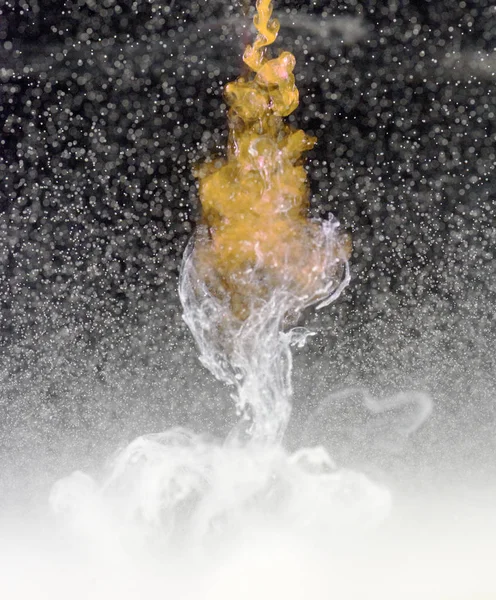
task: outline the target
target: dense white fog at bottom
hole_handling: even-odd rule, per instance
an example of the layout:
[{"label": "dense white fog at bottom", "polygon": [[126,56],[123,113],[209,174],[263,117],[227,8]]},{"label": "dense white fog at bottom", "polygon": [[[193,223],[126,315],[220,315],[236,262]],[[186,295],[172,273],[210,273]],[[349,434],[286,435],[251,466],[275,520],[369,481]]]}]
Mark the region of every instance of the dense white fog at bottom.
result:
[{"label": "dense white fog at bottom", "polygon": [[405,502],[359,472],[337,468],[323,447],[303,449],[290,455],[280,447],[221,445],[180,428],[159,434],[140,437],[118,454],[98,481],[79,471],[57,482],[52,489],[45,518],[20,523],[3,518],[0,548],[0,584],[3,599],[66,599],[197,598],[372,599],[471,599],[496,597],[496,586],[492,572],[496,550],[496,512],[458,496],[457,505],[441,497]]},{"label": "dense white fog at bottom", "polygon": [[399,599],[493,599],[496,593],[493,573],[494,563],[494,526],[491,535],[482,528],[469,531],[458,522],[449,532],[432,529],[431,533],[404,531],[401,526],[382,535],[328,538],[317,535],[298,535],[264,526],[254,526],[241,538],[223,540],[204,552],[193,549],[176,549],[172,547],[156,556],[138,552],[131,558],[102,557],[97,545],[84,551],[71,541],[44,527],[42,533],[35,530],[4,533],[0,549],[2,597],[16,600],[41,599],[130,599],[139,597],[197,599],[274,599]]}]

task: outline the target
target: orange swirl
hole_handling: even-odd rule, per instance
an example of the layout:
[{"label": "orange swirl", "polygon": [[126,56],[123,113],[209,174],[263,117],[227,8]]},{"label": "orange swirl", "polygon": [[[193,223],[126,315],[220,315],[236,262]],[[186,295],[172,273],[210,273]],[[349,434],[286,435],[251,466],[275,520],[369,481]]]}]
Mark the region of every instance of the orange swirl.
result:
[{"label": "orange swirl", "polygon": [[[306,172],[302,164],[302,154],[314,146],[317,139],[287,125],[283,119],[297,109],[299,98],[294,76],[295,58],[290,52],[283,52],[276,58],[266,58],[266,47],[275,41],[280,23],[272,17],[272,0],[258,0],[254,24],[258,33],[254,43],[246,48],[243,59],[253,73],[247,77],[241,77],[226,86],[225,95],[228,106],[229,141],[226,160],[207,162],[196,170],[202,211],[202,225],[195,246],[197,271],[213,295],[230,301],[233,316],[241,320],[246,319],[259,303],[269,297],[272,290],[283,288],[308,304],[321,300],[323,285],[329,277],[329,248],[324,247],[321,224],[308,218],[309,196]],[[350,248],[348,238],[341,238],[334,252],[341,261],[348,259]]]}]

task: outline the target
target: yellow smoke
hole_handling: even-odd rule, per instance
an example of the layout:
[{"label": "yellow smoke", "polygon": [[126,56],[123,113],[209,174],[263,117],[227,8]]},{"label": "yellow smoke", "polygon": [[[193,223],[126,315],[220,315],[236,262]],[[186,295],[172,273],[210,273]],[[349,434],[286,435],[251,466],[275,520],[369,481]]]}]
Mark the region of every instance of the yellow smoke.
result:
[{"label": "yellow smoke", "polygon": [[[282,289],[299,298],[307,305],[322,299],[324,285],[329,276],[329,249],[324,247],[320,223],[308,218],[309,196],[306,172],[302,163],[302,154],[314,146],[317,139],[287,125],[283,120],[298,107],[299,96],[293,73],[295,58],[290,52],[283,52],[276,58],[266,58],[266,48],[276,40],[280,24],[272,15],[272,0],[258,0],[254,24],[258,33],[254,43],[245,49],[243,60],[251,71],[249,76],[240,78],[226,86],[225,95],[228,106],[229,137],[226,160],[207,162],[196,170],[202,211],[203,234],[198,236],[195,246],[197,272],[213,295],[230,303],[232,314],[243,321],[276,289]],[[349,253],[349,240],[341,237],[335,248],[336,261],[347,260]]]}]

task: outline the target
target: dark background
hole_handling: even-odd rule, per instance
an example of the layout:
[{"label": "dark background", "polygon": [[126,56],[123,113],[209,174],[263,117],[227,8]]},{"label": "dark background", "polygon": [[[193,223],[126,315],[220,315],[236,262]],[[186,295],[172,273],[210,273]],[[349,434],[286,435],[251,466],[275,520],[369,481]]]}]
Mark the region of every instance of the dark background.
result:
[{"label": "dark background", "polygon": [[[26,479],[32,488],[73,468],[97,466],[107,454],[139,434],[180,423],[224,436],[236,418],[228,392],[201,368],[181,315],[176,289],[181,256],[199,212],[192,166],[214,152],[221,152],[227,136],[222,87],[242,71],[241,50],[253,35],[246,5],[218,1],[90,0],[4,0],[0,17],[0,443],[8,493],[23,493]],[[491,1],[338,1],[276,2],[275,12],[282,24],[278,45],[296,53],[301,105],[290,119],[320,140],[308,158],[313,214],[335,214],[353,238],[352,283],[333,308],[306,315],[305,323],[319,332],[295,358],[295,414],[286,443],[325,442],[342,464],[357,464],[394,477],[442,471],[458,478],[461,468],[484,479],[495,468],[495,324],[496,54],[496,9]],[[362,385],[379,397],[414,389],[432,396],[435,411],[426,424],[407,437],[408,410],[387,411],[381,423],[372,427],[358,397],[328,405],[322,427],[311,435],[302,424],[333,390]]]}]

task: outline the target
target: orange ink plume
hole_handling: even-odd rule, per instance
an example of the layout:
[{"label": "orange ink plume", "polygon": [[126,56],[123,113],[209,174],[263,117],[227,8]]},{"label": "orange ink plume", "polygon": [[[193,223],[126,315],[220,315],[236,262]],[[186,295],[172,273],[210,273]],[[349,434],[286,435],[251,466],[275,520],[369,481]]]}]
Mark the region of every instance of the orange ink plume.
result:
[{"label": "orange ink plume", "polygon": [[308,218],[309,194],[306,172],[302,163],[302,154],[314,146],[317,139],[287,125],[283,119],[297,109],[299,98],[294,76],[295,58],[290,52],[283,52],[276,58],[266,57],[266,48],[276,40],[280,23],[273,17],[271,0],[258,0],[254,24],[258,33],[253,44],[246,48],[243,59],[251,72],[226,86],[225,95],[228,106],[229,139],[226,159],[207,162],[196,170],[202,211],[202,223],[198,230],[195,243],[195,264],[197,273],[211,294],[221,301],[229,303],[232,316],[242,322],[264,302],[268,300],[274,289],[282,289],[299,300],[299,307],[326,301],[330,294],[329,281],[338,278],[351,250],[348,237],[327,234],[322,222]]}]

